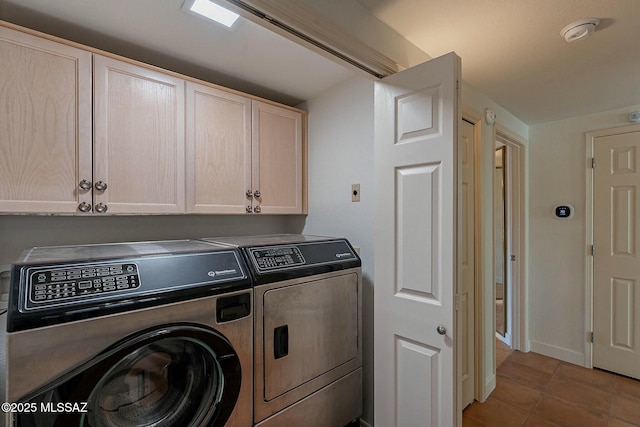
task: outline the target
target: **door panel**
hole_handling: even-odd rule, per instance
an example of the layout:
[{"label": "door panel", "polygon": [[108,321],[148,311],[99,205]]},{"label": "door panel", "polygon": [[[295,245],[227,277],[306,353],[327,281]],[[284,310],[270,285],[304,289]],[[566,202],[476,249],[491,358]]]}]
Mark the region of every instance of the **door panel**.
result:
[{"label": "door panel", "polygon": [[187,211],[197,213],[224,213],[229,214],[246,213],[247,205],[252,205],[246,194],[247,190],[251,190],[251,99],[187,81],[186,133],[187,169]]},{"label": "door panel", "polygon": [[[358,276],[353,274],[328,278],[324,280],[273,289],[265,292],[263,301],[264,343],[264,400],[269,401],[335,368],[356,358],[358,353]],[[278,338],[278,331],[286,327],[287,333]],[[278,340],[284,341],[284,346],[276,341]]]},{"label": "door panel", "polygon": [[640,258],[637,245],[640,235],[637,221],[640,205],[637,194],[640,186],[640,174],[638,170],[640,163],[640,131],[632,132],[595,138],[595,156],[597,163],[594,172],[594,244],[596,251],[594,258],[594,331],[593,362],[594,366],[640,379],[640,318],[637,314],[640,310]]},{"label": "door panel", "polygon": [[91,203],[91,192],[77,187],[81,180],[92,181],[91,96],[92,77],[91,70],[91,53],[7,28],[0,29],[0,212],[31,212],[76,213],[81,202]]},{"label": "door panel", "polygon": [[184,108],[185,82],[179,78],[113,59],[94,55],[95,84],[94,89],[94,130],[95,134],[94,171],[94,180],[107,183],[105,191],[94,190],[95,212],[99,203],[107,206],[109,213],[183,213],[185,209],[184,120]]},{"label": "door panel", "polygon": [[302,213],[302,176],[303,172],[302,137],[302,113],[259,101],[253,101],[252,154],[252,180],[254,193],[258,190],[260,195],[254,197],[254,208],[260,206],[259,212],[267,214],[297,214]]},{"label": "door panel", "polygon": [[[457,338],[454,300],[457,290],[457,231],[458,227],[457,128],[459,122],[457,85],[460,71],[460,59],[452,53],[396,74],[376,83],[375,92],[376,219],[375,266],[376,285],[374,298],[375,318],[375,424],[386,427],[458,425],[454,344]],[[446,329],[442,335],[437,331],[438,325]]]}]

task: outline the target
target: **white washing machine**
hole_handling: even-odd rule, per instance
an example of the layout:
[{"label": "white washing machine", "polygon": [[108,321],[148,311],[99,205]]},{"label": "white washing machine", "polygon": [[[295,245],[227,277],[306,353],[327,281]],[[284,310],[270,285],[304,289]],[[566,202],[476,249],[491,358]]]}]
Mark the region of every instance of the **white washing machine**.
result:
[{"label": "white washing machine", "polygon": [[300,235],[269,235],[244,237],[203,239],[241,249],[254,280],[254,424],[260,427],[344,427],[362,414],[362,330],[361,326],[362,286],[361,260],[347,239]]},{"label": "white washing machine", "polygon": [[252,286],[246,265],[237,249],[199,241],[172,241],[38,248],[26,251],[21,260],[13,265],[6,333],[7,367],[6,396],[13,405],[10,422],[19,427],[124,427],[143,426],[166,427],[248,427],[252,425],[252,349],[253,345]]}]

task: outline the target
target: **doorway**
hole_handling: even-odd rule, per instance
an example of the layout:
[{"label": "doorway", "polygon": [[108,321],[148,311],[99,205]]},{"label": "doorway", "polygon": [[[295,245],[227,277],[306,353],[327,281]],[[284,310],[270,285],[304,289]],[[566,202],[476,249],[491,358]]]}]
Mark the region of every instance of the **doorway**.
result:
[{"label": "doorway", "polygon": [[521,261],[524,257],[524,145],[507,131],[496,126],[494,144],[495,154],[494,177],[494,265],[496,337],[513,349],[527,350],[522,346],[524,335],[521,331],[525,314],[524,295],[524,269]]}]

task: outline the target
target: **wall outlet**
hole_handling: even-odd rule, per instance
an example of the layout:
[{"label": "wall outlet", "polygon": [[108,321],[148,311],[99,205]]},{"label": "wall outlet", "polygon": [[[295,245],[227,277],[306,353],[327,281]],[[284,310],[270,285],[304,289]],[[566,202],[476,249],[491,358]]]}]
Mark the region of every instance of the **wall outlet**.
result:
[{"label": "wall outlet", "polygon": [[352,198],[352,202],[360,202],[360,184],[352,184],[352,188],[351,192]]}]

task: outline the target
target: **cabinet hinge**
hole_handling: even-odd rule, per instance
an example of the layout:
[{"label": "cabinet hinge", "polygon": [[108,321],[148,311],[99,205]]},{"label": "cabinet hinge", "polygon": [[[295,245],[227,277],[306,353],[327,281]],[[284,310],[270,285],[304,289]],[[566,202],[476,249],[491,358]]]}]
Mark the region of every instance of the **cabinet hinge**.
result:
[{"label": "cabinet hinge", "polygon": [[593,343],[594,343],[594,332],[590,331],[592,332],[588,332],[588,342]]},{"label": "cabinet hinge", "polygon": [[591,168],[594,169],[596,165],[596,160],[594,156],[592,159],[591,157]]},{"label": "cabinet hinge", "polygon": [[596,252],[596,250],[595,245],[591,245],[591,255],[594,256],[595,256]]}]

